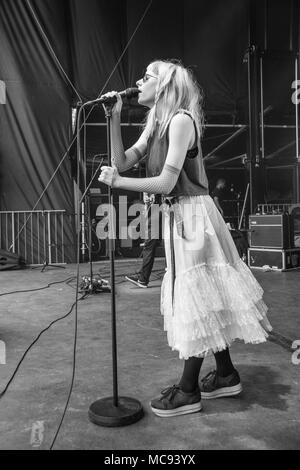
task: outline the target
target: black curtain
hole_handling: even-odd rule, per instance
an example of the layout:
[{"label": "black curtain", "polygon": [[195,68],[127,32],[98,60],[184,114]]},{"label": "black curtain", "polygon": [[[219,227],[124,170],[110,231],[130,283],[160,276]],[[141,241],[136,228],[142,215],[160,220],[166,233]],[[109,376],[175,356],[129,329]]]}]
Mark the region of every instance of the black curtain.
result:
[{"label": "black curtain", "polygon": [[[117,0],[68,0],[70,20],[69,26],[70,42],[70,49],[72,57],[74,80],[78,90],[83,99],[91,99],[97,97],[101,91],[103,92],[114,89],[119,90],[126,88],[127,82],[127,70],[126,55],[118,62],[126,45],[126,2]],[[119,62],[118,67],[115,70],[115,65]]]},{"label": "black curtain", "polygon": [[[177,0],[153,0],[152,5],[145,18],[143,25],[135,36],[129,49],[129,84],[134,84],[150,61],[154,59],[163,59],[172,58],[181,59],[185,65],[191,67],[204,91],[206,113],[234,114],[244,100],[247,90],[243,62],[243,57],[248,44],[248,0],[215,0],[211,1]],[[130,38],[135,27],[149,3],[147,0],[127,0],[127,11],[128,35]]]},{"label": "black curtain", "polygon": [[[58,68],[38,27],[27,2],[20,0],[12,1],[2,0],[0,4],[0,40],[2,53],[0,60],[0,76],[7,84],[7,103],[0,107],[0,121],[1,141],[0,145],[1,167],[1,210],[14,211],[22,211],[34,209],[62,209],[70,213],[74,213],[72,188],[67,159],[62,162],[56,175],[38,205],[35,205],[60,163],[68,147],[70,119],[70,91]],[[30,3],[53,48],[67,73],[70,71],[68,60],[68,32],[66,26],[66,3],[58,0],[53,0],[50,2],[34,1]],[[72,225],[67,223],[65,237],[66,256],[68,260],[73,258],[74,245]]]}]

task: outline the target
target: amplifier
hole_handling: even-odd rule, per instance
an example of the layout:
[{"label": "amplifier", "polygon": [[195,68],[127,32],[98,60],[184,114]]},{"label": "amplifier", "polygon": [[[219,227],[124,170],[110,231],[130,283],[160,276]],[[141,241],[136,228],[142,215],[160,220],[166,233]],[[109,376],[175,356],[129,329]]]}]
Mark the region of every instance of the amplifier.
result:
[{"label": "amplifier", "polygon": [[281,250],[260,248],[248,248],[248,264],[250,268],[264,269],[265,265],[273,269],[271,270],[281,271],[285,271],[300,268],[300,248],[291,249],[285,250]]},{"label": "amplifier", "polygon": [[250,240],[249,244],[251,248],[263,248],[286,249],[292,248],[293,244],[292,240],[291,217],[285,213],[284,214],[268,215],[250,215],[249,218]]}]

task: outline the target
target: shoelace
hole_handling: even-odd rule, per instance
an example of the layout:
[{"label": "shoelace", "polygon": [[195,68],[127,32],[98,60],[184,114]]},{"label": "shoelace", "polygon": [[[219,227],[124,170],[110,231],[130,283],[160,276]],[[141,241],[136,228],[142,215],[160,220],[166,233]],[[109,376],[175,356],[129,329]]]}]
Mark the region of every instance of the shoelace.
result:
[{"label": "shoelace", "polygon": [[166,398],[169,394],[170,396],[170,400],[172,400],[175,395],[180,388],[178,385],[174,385],[172,386],[167,388],[161,391],[162,398]]},{"label": "shoelace", "polygon": [[213,380],[215,380],[216,376],[216,372],[215,370],[210,372],[200,381],[204,384],[205,384],[210,381],[210,380],[213,376]]}]

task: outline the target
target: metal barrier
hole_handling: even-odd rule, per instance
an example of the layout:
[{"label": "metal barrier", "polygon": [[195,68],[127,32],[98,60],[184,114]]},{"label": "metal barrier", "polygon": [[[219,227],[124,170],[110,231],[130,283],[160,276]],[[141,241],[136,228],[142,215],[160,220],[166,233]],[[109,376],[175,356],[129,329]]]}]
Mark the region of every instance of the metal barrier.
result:
[{"label": "metal barrier", "polygon": [[64,230],[66,210],[38,210],[36,211],[0,211],[0,248],[17,254],[25,260],[26,264],[34,265],[55,264],[65,264]]}]

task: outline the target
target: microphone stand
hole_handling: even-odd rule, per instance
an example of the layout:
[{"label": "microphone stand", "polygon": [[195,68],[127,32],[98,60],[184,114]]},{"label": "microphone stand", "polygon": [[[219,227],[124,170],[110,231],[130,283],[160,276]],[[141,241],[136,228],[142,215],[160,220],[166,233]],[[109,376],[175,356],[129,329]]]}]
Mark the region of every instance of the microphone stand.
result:
[{"label": "microphone stand", "polygon": [[[86,235],[85,231],[86,223],[86,216],[88,219],[88,244],[87,248],[89,254],[90,276],[85,276],[82,278],[82,282],[80,286],[80,292],[84,292],[86,297],[86,295],[104,291],[105,292],[109,292],[110,288],[107,281],[103,279],[98,275],[93,276],[92,261],[92,232],[90,216],[90,187],[94,178],[93,174],[88,185],[87,186],[85,154],[81,159],[80,135],[81,125],[81,114],[85,106],[91,103],[78,103],[79,108],[77,116],[76,128],[77,148],[77,178],[78,188],[81,189],[81,171],[82,173],[83,187],[85,188],[84,192],[78,203],[78,226],[80,219],[81,231],[81,245],[82,257],[84,257],[86,250]],[[98,165],[95,174],[96,174],[103,162],[103,158]]]},{"label": "microphone stand", "polygon": [[[93,182],[95,176],[98,171],[102,165],[104,159],[102,158],[96,169],[92,174],[90,181],[85,191],[80,200],[80,205],[83,203],[86,208],[86,212],[88,217],[88,246],[90,275],[83,276],[81,285],[80,286],[80,292],[85,292],[84,297],[89,294],[92,294],[100,292],[110,292],[110,287],[108,281],[102,279],[99,274],[93,274],[92,247],[92,232],[91,213],[90,192],[90,188]],[[83,231],[85,228],[85,221],[83,224]]]},{"label": "microphone stand", "polygon": [[[114,220],[112,212],[113,204],[113,192],[111,187],[108,187],[109,217],[109,230],[108,232],[110,267],[111,303],[111,317],[112,339],[112,361],[113,383],[113,396],[101,398],[91,404],[89,408],[88,414],[90,421],[99,426],[112,427],[116,427],[123,426],[135,423],[143,417],[143,409],[141,403],[137,400],[133,398],[121,396],[118,395],[117,355],[116,317],[115,286],[115,270],[114,266],[115,254],[115,245],[113,237],[114,233]],[[111,135],[110,131],[111,117],[111,107],[107,106],[105,108],[106,112],[107,142],[108,166],[111,166]]]}]

